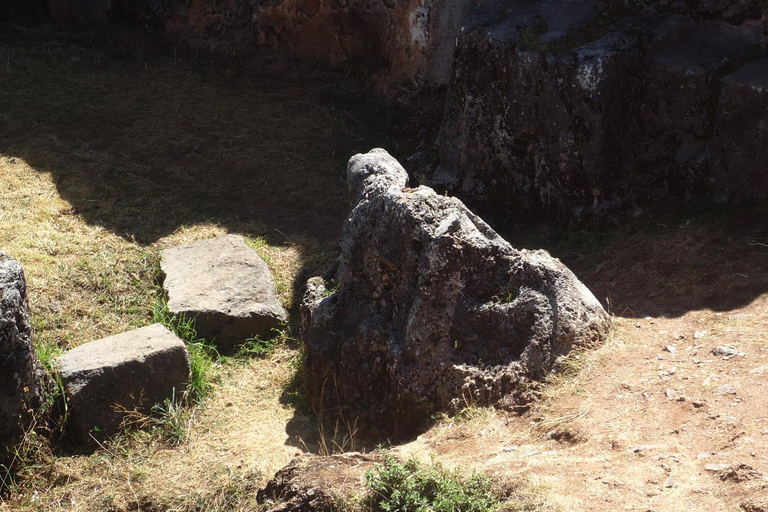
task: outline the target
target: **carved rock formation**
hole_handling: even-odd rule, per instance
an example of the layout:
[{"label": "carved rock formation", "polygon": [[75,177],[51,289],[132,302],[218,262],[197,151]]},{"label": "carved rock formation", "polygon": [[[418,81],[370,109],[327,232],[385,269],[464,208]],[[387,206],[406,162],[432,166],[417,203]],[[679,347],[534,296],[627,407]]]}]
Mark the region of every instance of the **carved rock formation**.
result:
[{"label": "carved rock formation", "polygon": [[511,406],[523,401],[527,382],[545,377],[573,347],[598,344],[607,336],[608,315],[587,288],[560,262],[544,251],[516,250],[457,199],[440,196],[428,187],[407,188],[407,174],[396,160],[380,149],[350,159],[347,181],[353,198],[353,210],[344,225],[341,241],[342,253],[335,276],[328,276],[339,288],[334,289],[314,278],[303,303],[309,396],[315,409],[338,410],[349,420],[359,417],[367,425],[396,436],[411,435],[431,415],[441,410],[455,411],[469,404]]}]

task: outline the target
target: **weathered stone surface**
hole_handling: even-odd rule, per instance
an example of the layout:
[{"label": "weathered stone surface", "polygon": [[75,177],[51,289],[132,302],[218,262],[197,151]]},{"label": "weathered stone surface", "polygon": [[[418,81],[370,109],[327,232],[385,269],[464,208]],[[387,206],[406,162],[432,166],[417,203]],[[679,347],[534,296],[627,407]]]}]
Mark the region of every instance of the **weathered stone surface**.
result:
[{"label": "weathered stone surface", "polygon": [[110,0],[48,0],[48,6],[51,17],[54,21],[78,25],[93,24],[106,24],[109,20],[109,15],[113,2]]},{"label": "weathered stone surface", "polygon": [[367,425],[395,435],[410,435],[431,415],[440,410],[456,410],[468,404],[510,406],[524,400],[525,383],[546,376],[574,346],[600,343],[605,337],[609,323],[607,314],[586,287],[561,263],[544,251],[516,250],[455,198],[442,197],[427,187],[407,189],[407,173],[382,149],[350,159],[348,181],[354,206],[342,232],[342,256],[334,279],[339,289],[327,290],[315,279],[304,302],[308,389],[313,406],[318,410],[340,409],[348,419],[358,417]]},{"label": "weathered stone surface", "polygon": [[549,217],[572,222],[637,212],[638,207],[661,198],[689,199],[722,195],[710,164],[720,77],[761,54],[761,31],[754,23],[737,26],[715,21],[695,21],[685,16],[655,13],[653,1],[646,9],[624,12],[599,2],[482,0],[466,18],[459,37],[440,142],[440,166],[430,181],[437,189],[448,189],[481,211],[502,220]]},{"label": "weathered stone surface", "polygon": [[0,446],[29,426],[32,419],[32,413],[38,409],[43,402],[44,389],[47,379],[32,345],[26,284],[23,268],[18,262],[0,251]]},{"label": "weathered stone surface", "polygon": [[713,177],[723,199],[760,198],[768,197],[768,173],[764,164],[768,159],[767,149],[768,133],[768,56],[749,63],[736,72],[726,76],[720,82],[720,93],[714,130],[715,136],[713,151]]},{"label": "weathered stone surface", "polygon": [[281,0],[273,2],[261,2],[254,0],[223,0],[213,4],[202,2],[178,2],[174,0],[149,0],[150,10],[162,23],[166,33],[195,47],[204,47],[229,55],[245,54],[256,51],[313,58],[336,64],[361,64],[378,73],[378,80],[385,85],[413,79],[433,83],[446,83],[449,77],[453,48],[460,21],[472,3],[468,0]]},{"label": "weathered stone surface", "polygon": [[124,418],[123,411],[138,411],[144,414],[149,414],[153,405],[177,396],[185,389],[190,373],[190,362],[185,344],[161,324],[152,325],[81,345],[57,358],[56,365],[66,389],[69,406],[70,418],[68,427],[81,442],[88,442],[90,435],[98,437],[117,433]]},{"label": "weathered stone surface", "polygon": [[365,473],[381,460],[378,455],[354,453],[346,453],[326,457],[311,455],[303,455],[296,458],[278,472],[265,488],[259,491],[257,498],[259,503],[265,506],[265,511],[272,512],[306,511],[319,512],[335,512],[338,508],[336,504],[340,498],[365,495]]},{"label": "weathered stone surface", "polygon": [[247,246],[243,238],[237,235],[228,235],[201,241],[162,251],[161,269],[165,275],[164,287],[168,295],[168,306],[170,311],[196,319],[197,334],[215,342],[220,348],[229,349],[250,337],[267,334],[287,319],[287,313],[279,301],[274,280],[266,264],[253,249]]}]

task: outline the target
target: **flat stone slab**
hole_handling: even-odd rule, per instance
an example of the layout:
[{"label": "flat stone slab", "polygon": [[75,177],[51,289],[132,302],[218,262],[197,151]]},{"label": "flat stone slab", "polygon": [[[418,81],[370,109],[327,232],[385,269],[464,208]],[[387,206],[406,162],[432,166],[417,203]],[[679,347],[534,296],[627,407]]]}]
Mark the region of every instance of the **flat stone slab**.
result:
[{"label": "flat stone slab", "polygon": [[227,235],[202,241],[162,251],[161,268],[165,275],[164,287],[168,296],[168,307],[171,312],[196,319],[196,327],[198,335],[216,343],[220,348],[229,349],[251,337],[266,334],[287,320],[287,314],[278,298],[274,279],[266,264],[253,249],[247,246],[243,237],[236,235]]},{"label": "flat stone slab", "polygon": [[81,442],[88,442],[91,433],[97,439],[118,432],[125,416],[121,410],[137,410],[144,414],[149,414],[153,405],[179,395],[186,387],[190,373],[189,356],[184,342],[159,323],[81,345],[56,359],[56,366],[65,386],[69,403],[70,417],[68,427]]}]

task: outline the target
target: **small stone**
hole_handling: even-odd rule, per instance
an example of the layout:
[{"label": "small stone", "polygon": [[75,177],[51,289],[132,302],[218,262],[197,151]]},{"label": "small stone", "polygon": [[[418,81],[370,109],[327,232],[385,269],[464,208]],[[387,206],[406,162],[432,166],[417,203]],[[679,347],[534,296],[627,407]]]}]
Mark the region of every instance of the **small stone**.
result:
[{"label": "small stone", "polygon": [[665,393],[668,399],[674,399],[677,397],[677,393],[674,389],[668,388],[665,391]]},{"label": "small stone", "polygon": [[727,469],[729,466],[729,464],[725,464],[721,463],[722,464],[706,464],[705,466],[705,470],[715,472],[721,471]]},{"label": "small stone", "polygon": [[740,355],[744,355],[739,352],[736,348],[728,346],[721,346],[713,349],[712,354],[726,358],[734,357]]},{"label": "small stone", "polygon": [[738,462],[730,465],[726,465],[726,468],[716,471],[722,481],[732,481],[738,483],[754,480],[764,480],[764,477],[761,472],[750,466],[742,462]]},{"label": "small stone", "polygon": [[678,350],[676,346],[671,344],[669,344],[664,347],[664,350],[668,352],[673,355],[677,353],[677,349]]},{"label": "small stone", "polygon": [[650,444],[646,445],[638,445],[633,448],[633,452],[640,454],[644,452],[656,449],[660,447],[660,445],[657,445]]},{"label": "small stone", "polygon": [[665,488],[672,488],[674,484],[674,480],[672,477],[668,477],[663,484]]},{"label": "small stone", "polygon": [[700,339],[704,338],[707,334],[707,331],[705,330],[698,330],[694,332],[694,339]]},{"label": "small stone", "polygon": [[713,389],[713,393],[720,396],[735,395],[737,394],[737,390],[733,386],[725,384]]},{"label": "small stone", "polygon": [[727,452],[705,451],[707,452],[700,452],[697,456],[698,459],[702,459],[709,458],[716,456],[723,457],[727,457],[731,455],[729,452]]}]

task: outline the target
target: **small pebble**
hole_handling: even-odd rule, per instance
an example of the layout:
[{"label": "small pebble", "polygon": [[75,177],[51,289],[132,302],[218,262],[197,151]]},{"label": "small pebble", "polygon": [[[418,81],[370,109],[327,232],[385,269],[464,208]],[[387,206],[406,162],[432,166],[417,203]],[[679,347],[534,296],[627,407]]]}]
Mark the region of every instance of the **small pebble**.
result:
[{"label": "small pebble", "polygon": [[730,395],[736,395],[737,391],[732,385],[724,384],[714,389],[712,393],[723,396]]},{"label": "small pebble", "polygon": [[738,355],[742,355],[736,348],[728,346],[721,346],[713,349],[712,354],[726,358],[734,357]]}]

